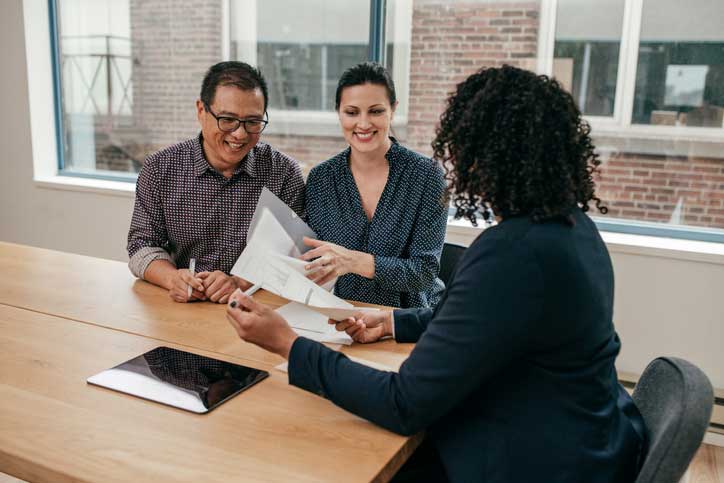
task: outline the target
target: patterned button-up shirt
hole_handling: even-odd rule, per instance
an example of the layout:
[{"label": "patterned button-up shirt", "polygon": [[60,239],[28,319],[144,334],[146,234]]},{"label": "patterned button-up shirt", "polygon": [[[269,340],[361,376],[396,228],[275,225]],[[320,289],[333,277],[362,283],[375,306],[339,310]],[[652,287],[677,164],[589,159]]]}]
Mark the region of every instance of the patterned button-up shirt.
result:
[{"label": "patterned button-up shirt", "polygon": [[375,275],[371,280],[356,274],[348,274],[338,278],[334,292],[342,298],[397,307],[430,307],[437,303],[444,288],[442,281],[437,277],[446,228],[447,210],[442,201],[445,189],[444,175],[439,164],[398,144],[395,140],[386,155],[389,165],[388,179],[371,221],[367,217],[362,206],[360,195],[349,165],[350,148],[312,169],[308,177],[306,194],[308,223],[321,240],[329,241],[349,249],[373,254],[375,261]]},{"label": "patterned button-up shirt", "polygon": [[129,266],[133,274],[142,279],[147,266],[154,260],[165,258],[179,268],[187,268],[191,258],[196,258],[196,272],[219,270],[228,273],[246,245],[247,233],[261,191],[265,186],[302,217],[304,206],[304,182],[298,162],[260,141],[242,161],[229,180],[215,169],[206,161],[199,136],[172,146],[150,156],[143,165],[137,181],[135,206],[128,237]]}]

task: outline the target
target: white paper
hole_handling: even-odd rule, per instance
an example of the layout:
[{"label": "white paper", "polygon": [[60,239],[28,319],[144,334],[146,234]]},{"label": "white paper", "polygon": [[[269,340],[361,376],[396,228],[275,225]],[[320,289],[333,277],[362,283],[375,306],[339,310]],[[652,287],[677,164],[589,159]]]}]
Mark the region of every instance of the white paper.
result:
[{"label": "white paper", "polygon": [[320,314],[323,314],[326,318],[339,321],[352,317],[357,317],[358,315],[362,315],[366,313],[380,312],[378,308],[362,307],[340,308],[324,306],[314,306],[310,305],[309,308]]},{"label": "white paper", "polygon": [[277,218],[265,207],[261,207],[261,214],[253,232],[250,232],[248,239],[263,240],[265,249],[271,252],[292,257],[297,257],[301,256],[301,251],[296,247],[294,242]]},{"label": "white paper", "polygon": [[[270,292],[294,302],[314,307],[317,312],[324,314],[326,324],[327,318],[341,320],[356,312],[353,305],[329,292],[334,285],[334,281],[322,288],[307,278],[308,272],[305,268],[308,262],[298,259],[301,254],[298,248],[298,242],[293,239],[273,211],[264,206],[261,199],[255,211],[253,232],[251,229],[246,247],[233,266],[231,273],[248,281]],[[295,232],[301,232],[306,225],[294,215],[291,209],[278,206],[282,202],[269,192],[266,197],[274,204],[276,212],[293,224]],[[343,314],[331,309],[348,309]]]},{"label": "white paper", "polygon": [[352,339],[344,332],[337,331],[333,325],[328,323],[328,317],[312,310],[308,307],[295,301],[275,309],[289,324],[298,334],[316,341],[348,345],[352,344]]},{"label": "white paper", "polygon": [[250,223],[249,234],[248,238],[251,239],[256,230],[258,224],[262,213],[260,208],[266,208],[282,227],[287,237],[291,238],[301,254],[305,252],[310,248],[303,243],[304,236],[312,238],[317,238],[316,234],[309,227],[294,211],[266,187],[264,187],[260,195],[255,212]]},{"label": "white paper", "polygon": [[350,308],[354,306],[336,296],[317,285],[306,277],[303,262],[287,256],[272,252],[261,241],[254,238],[249,243],[233,267],[231,273],[244,279],[286,299],[308,305],[312,305],[320,307]]}]

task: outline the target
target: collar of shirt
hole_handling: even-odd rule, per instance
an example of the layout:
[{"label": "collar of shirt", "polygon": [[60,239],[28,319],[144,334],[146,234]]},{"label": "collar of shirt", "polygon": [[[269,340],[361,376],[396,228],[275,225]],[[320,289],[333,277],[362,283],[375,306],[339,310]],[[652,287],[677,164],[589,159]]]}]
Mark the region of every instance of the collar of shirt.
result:
[{"label": "collar of shirt", "polygon": [[[398,161],[400,161],[403,159],[399,155],[403,152],[404,148],[400,145],[397,139],[389,135],[389,139],[392,141],[389,150],[386,152],[385,157],[388,161],[391,170],[394,168]],[[351,151],[351,147],[348,146],[344,151],[342,151],[339,155],[344,162],[341,166],[345,166],[349,167],[349,162]]]},{"label": "collar of shirt", "polygon": [[[219,173],[210,164],[206,158],[203,149],[203,141],[202,134],[201,133],[194,139],[193,148],[194,173],[197,178],[209,170]],[[232,177],[236,177],[243,171],[253,178],[257,175],[256,171],[255,146],[241,161],[239,165],[233,172]]]}]

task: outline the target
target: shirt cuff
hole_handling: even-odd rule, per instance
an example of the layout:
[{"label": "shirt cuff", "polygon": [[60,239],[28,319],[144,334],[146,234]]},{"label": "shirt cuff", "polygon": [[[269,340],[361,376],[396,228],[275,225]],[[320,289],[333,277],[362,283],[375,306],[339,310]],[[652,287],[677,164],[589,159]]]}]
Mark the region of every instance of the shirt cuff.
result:
[{"label": "shirt cuff", "polygon": [[391,334],[393,339],[396,340],[395,333],[396,335],[396,331],[395,326],[396,325],[394,311],[392,311],[391,314],[391,322],[392,320],[391,326],[391,330],[392,334]]},{"label": "shirt cuff", "polygon": [[144,274],[150,263],[156,260],[168,260],[172,265],[176,266],[176,265],[169,253],[159,247],[142,247],[132,255],[128,263],[130,271],[138,278],[144,279]]}]

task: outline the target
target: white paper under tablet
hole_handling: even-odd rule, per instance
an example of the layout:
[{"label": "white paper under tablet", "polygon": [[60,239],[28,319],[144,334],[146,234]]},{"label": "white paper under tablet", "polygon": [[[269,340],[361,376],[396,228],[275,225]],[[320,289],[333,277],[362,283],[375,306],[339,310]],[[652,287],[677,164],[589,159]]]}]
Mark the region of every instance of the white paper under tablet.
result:
[{"label": "white paper under tablet", "polygon": [[167,347],[158,347],[146,353],[88,378],[88,383],[104,387],[196,413],[206,413],[258,382],[269,376],[268,372],[199,355]]}]

